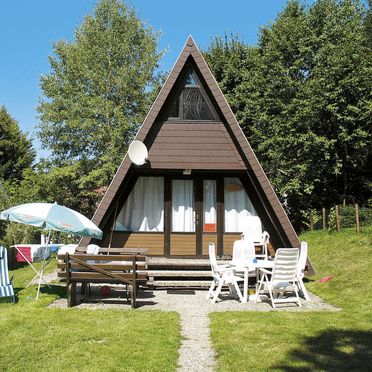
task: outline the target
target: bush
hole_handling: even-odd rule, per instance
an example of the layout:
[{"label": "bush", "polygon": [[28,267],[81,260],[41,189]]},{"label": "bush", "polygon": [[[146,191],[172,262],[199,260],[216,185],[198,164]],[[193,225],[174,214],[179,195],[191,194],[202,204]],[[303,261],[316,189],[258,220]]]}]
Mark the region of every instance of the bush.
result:
[{"label": "bush", "polygon": [[[341,206],[340,211],[340,224],[341,228],[345,228],[354,227],[356,224],[355,213],[355,206]],[[368,208],[360,208],[359,211],[359,216],[360,226],[372,226],[372,209]]]}]

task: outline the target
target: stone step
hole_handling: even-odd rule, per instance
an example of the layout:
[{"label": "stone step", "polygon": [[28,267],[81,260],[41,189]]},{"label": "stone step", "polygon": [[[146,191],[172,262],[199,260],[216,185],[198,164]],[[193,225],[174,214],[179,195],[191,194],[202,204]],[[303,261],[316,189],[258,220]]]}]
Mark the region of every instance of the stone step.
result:
[{"label": "stone step", "polygon": [[209,288],[211,284],[212,280],[198,280],[192,281],[186,280],[174,281],[168,280],[170,281],[162,280],[156,280],[151,282],[147,282],[146,285],[150,287],[171,287],[169,288],[178,287],[202,287]]},{"label": "stone step", "polygon": [[175,278],[180,277],[206,277],[211,278],[212,274],[210,270],[204,271],[206,270],[148,270],[143,272],[147,273],[148,277],[171,277]]}]

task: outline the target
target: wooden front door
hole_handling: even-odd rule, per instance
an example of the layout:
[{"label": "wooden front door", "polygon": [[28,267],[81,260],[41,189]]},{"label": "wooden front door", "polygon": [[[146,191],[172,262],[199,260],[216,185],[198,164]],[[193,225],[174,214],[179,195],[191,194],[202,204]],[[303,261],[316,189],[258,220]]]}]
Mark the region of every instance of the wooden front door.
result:
[{"label": "wooden front door", "polygon": [[214,242],[217,247],[218,235],[218,220],[217,216],[218,212],[217,203],[217,180],[198,177],[189,178],[175,179],[170,180],[171,184],[171,205],[169,229],[170,229],[169,235],[169,256],[200,257],[208,255],[208,246],[210,242]]}]

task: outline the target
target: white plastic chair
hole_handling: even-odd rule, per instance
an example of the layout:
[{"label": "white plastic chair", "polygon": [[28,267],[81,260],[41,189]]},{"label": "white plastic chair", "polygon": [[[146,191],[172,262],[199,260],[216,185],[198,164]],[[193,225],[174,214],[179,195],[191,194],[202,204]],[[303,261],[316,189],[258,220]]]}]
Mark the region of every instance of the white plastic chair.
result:
[{"label": "white plastic chair", "polygon": [[[259,268],[260,277],[258,283],[259,283],[256,298],[256,303],[260,295],[261,289],[266,285],[271,301],[273,308],[276,309],[276,303],[285,303],[292,302],[297,303],[300,308],[301,306],[301,302],[299,296],[296,282],[297,280],[297,272],[299,256],[299,248],[281,248],[276,251],[273,270],[271,271],[263,268]],[[289,290],[293,291],[295,295],[288,297],[284,297],[284,294]],[[268,275],[272,275],[269,280]]]},{"label": "white plastic chair", "polygon": [[310,301],[310,297],[303,282],[304,275],[306,264],[308,252],[308,246],[307,242],[303,241],[302,240],[300,249],[298,265],[297,270],[296,283],[299,290],[303,295],[305,299],[305,300]]},{"label": "white plastic chair", "polygon": [[257,216],[247,216],[246,219],[246,225],[244,230],[242,234],[241,233],[241,238],[244,239],[250,240],[254,242],[260,242],[262,237],[262,226],[260,218]]},{"label": "white plastic chair", "polygon": [[255,241],[253,245],[262,247],[262,253],[260,254],[256,254],[256,257],[261,257],[265,259],[268,259],[268,246],[270,238],[269,232],[265,231],[262,234],[260,241],[258,242]]},{"label": "white plastic chair", "polygon": [[[101,247],[95,244],[89,244],[88,246],[87,244],[86,253],[88,255],[98,255]],[[91,288],[90,283],[84,284],[86,283],[82,283],[82,290],[83,294],[86,290],[89,295],[91,294]],[[87,260],[86,263],[92,265],[93,265],[98,262],[94,260]],[[128,293],[128,286],[126,286],[127,290],[127,295]]]},{"label": "white plastic chair", "polygon": [[266,231],[262,232],[262,226],[260,218],[257,216],[247,216],[247,224],[245,229],[241,235],[241,239],[253,241],[255,246],[259,246],[262,247],[262,253],[255,256],[266,259],[268,258],[268,249],[267,249],[270,237],[269,233]]},{"label": "white plastic chair", "polygon": [[58,255],[61,255],[67,253],[71,254],[75,254],[76,249],[78,245],[76,244],[66,244],[68,245],[63,245],[58,249],[57,254],[57,258],[58,260]]},{"label": "white plastic chair", "polygon": [[[89,244],[88,246],[87,244],[86,253],[88,255],[98,255],[99,253],[100,247],[97,245],[93,244]],[[90,264],[94,264],[97,262],[94,260],[87,260],[86,263]]]},{"label": "white plastic chair", "polygon": [[[235,274],[235,268],[227,265],[217,265],[217,263],[215,251],[215,247],[214,243],[209,243],[209,255],[212,272],[213,280],[206,297],[208,299],[213,295],[212,299],[212,303],[215,303],[224,285],[228,285],[232,293],[234,288],[241,302],[243,301],[243,297],[240,290],[238,282],[245,280]],[[214,291],[215,287],[217,289]]]},{"label": "white plastic chair", "polygon": [[[252,261],[256,257],[255,252],[255,246],[253,242],[249,240],[236,240],[233,244],[232,265],[235,266],[236,271],[243,271],[247,261]],[[254,270],[249,273],[255,275],[255,270]]]},{"label": "white plastic chair", "polygon": [[254,258],[256,256],[255,251],[255,247],[253,241],[249,240],[235,240],[233,246],[233,251],[232,260],[234,264],[239,262],[240,261],[247,261]]},{"label": "white plastic chair", "polygon": [[100,246],[94,244],[90,244],[87,246],[86,253],[86,254],[91,255],[95,255],[99,254]]},{"label": "white plastic chair", "polygon": [[[244,279],[244,272],[247,268],[247,262],[252,262],[255,258],[255,246],[253,242],[249,240],[235,240],[233,246],[233,252],[232,259],[231,263],[235,268],[236,275]],[[248,270],[248,277],[256,277],[256,270]],[[246,285],[248,286],[248,281]]]}]

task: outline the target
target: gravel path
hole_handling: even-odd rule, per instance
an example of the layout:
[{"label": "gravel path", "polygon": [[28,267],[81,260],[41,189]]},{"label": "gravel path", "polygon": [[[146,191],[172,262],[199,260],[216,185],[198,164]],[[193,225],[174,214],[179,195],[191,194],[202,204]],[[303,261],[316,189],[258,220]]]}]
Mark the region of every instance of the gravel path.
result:
[{"label": "gravel path", "polygon": [[[215,371],[216,361],[210,338],[209,312],[238,311],[274,311],[269,303],[265,302],[259,303],[250,302],[243,304],[226,293],[215,305],[205,299],[206,290],[175,289],[163,290],[141,290],[138,295],[137,304],[138,310],[151,310],[176,311],[180,314],[181,332],[182,339],[179,354],[179,372],[187,372],[196,371],[200,372]],[[124,292],[117,287],[112,287],[112,296],[105,298],[99,298],[99,286],[92,287],[92,297],[86,302],[77,305],[78,308],[100,309],[115,308],[126,310],[131,307],[126,300]],[[303,300],[301,309],[296,305],[287,305],[277,311],[338,311],[339,309],[325,303],[318,297],[310,293],[311,302]],[[58,299],[49,306],[67,308],[66,299]]]},{"label": "gravel path", "polygon": [[179,367],[178,371],[183,372],[194,371],[207,372],[214,370],[216,364],[215,353],[212,347],[210,337],[209,318],[208,313],[203,312],[201,313],[197,310],[195,305],[189,307],[180,313],[181,332],[182,338],[181,346],[179,350]]}]

